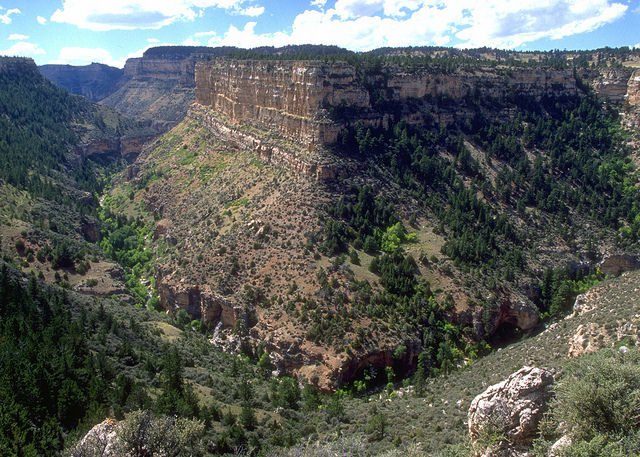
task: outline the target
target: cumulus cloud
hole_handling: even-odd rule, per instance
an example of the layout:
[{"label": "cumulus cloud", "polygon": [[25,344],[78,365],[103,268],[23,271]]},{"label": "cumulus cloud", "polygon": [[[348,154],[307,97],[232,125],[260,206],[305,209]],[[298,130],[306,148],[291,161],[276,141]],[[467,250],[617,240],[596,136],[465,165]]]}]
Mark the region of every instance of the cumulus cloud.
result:
[{"label": "cumulus cloud", "polygon": [[21,10],[17,8],[6,9],[6,8],[0,6],[0,23],[5,25],[13,23],[12,22],[12,15],[16,15],[21,13]]},{"label": "cumulus cloud", "polygon": [[10,34],[7,39],[10,41],[25,41],[29,39],[29,35],[19,34],[13,33],[15,34]]},{"label": "cumulus cloud", "polygon": [[206,8],[218,8],[226,10],[232,13],[250,16],[257,16],[265,12],[263,7],[252,5],[253,0],[114,0],[95,2],[90,2],[86,0],[63,0],[62,7],[56,10],[51,17],[51,21],[75,25],[81,28],[98,31],[147,29],[158,29],[179,21],[192,21],[201,16]]},{"label": "cumulus cloud", "polygon": [[116,67],[120,67],[124,64],[123,60],[114,59],[110,52],[105,49],[101,48],[75,47],[65,47],[60,49],[58,57],[49,63],[59,64],[80,65],[87,65],[94,62],[98,62]]},{"label": "cumulus cloud", "polygon": [[[457,0],[336,0],[334,7],[326,10],[307,10],[296,16],[289,32],[256,33],[256,22],[251,21],[241,28],[231,25],[225,33],[213,36],[209,41],[209,45],[234,45],[244,47],[268,45],[278,46],[286,44],[332,44],[344,46],[354,50],[366,50],[386,46],[453,45],[464,47],[489,46],[503,48],[513,48],[541,39],[559,39],[572,35],[592,31],[623,16],[628,9],[628,4],[612,0]],[[313,0],[311,5],[324,6],[325,2]]]},{"label": "cumulus cloud", "polygon": [[41,47],[36,44],[25,41],[19,41],[14,43],[8,48],[0,51],[0,55],[16,56],[21,57],[34,57],[39,56],[45,54],[45,51]]},{"label": "cumulus cloud", "polygon": [[41,25],[45,25],[47,23],[47,19],[41,16],[37,16],[36,21]]}]

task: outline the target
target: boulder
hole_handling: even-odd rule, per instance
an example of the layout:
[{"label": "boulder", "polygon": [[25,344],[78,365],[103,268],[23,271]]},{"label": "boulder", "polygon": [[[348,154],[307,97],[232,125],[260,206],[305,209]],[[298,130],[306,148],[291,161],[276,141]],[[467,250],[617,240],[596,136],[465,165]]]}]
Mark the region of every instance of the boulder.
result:
[{"label": "boulder", "polygon": [[538,425],[544,414],[551,398],[554,379],[553,373],[547,369],[525,366],[500,383],[491,386],[472,401],[468,414],[468,428],[475,456],[510,456],[525,455],[538,432]]},{"label": "boulder", "polygon": [[548,457],[561,457],[565,449],[572,445],[572,440],[568,435],[564,435],[556,441],[550,448],[548,453]]},{"label": "boulder", "polygon": [[95,456],[106,457],[114,457],[118,456],[117,443],[117,421],[109,418],[94,426],[80,441],[71,451],[70,454],[73,457],[91,457]]}]

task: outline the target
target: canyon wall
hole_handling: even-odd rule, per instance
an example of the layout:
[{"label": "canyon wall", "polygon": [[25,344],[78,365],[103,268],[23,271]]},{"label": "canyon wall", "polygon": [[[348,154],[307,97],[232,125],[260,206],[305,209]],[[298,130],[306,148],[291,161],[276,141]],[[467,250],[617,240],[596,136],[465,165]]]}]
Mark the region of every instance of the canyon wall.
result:
[{"label": "canyon wall", "polygon": [[163,80],[174,81],[187,87],[194,87],[195,83],[194,78],[195,58],[189,57],[182,59],[152,58],[141,57],[139,58],[131,58],[126,61],[124,68],[124,74],[127,79],[148,80],[158,79]]},{"label": "canyon wall", "polygon": [[591,70],[583,73],[582,78],[588,82],[593,89],[595,93],[610,103],[617,105],[622,105],[625,101],[630,81],[633,71],[631,68],[619,67],[614,68],[605,68],[595,71]]},{"label": "canyon wall", "polygon": [[327,64],[318,62],[298,61],[257,61],[217,60],[212,62],[201,62],[196,67],[196,98],[198,102],[224,115],[233,123],[255,124],[270,129],[295,142],[299,142],[312,149],[319,145],[336,143],[340,126],[330,120],[328,108],[344,105],[352,109],[370,109],[370,94],[356,82],[356,71],[353,66],[342,63]]},{"label": "canyon wall", "polygon": [[474,71],[457,71],[452,73],[432,72],[425,70],[405,71],[398,67],[387,67],[383,70],[359,71],[351,64],[341,62],[214,59],[206,62],[198,62],[195,67],[196,100],[199,105],[209,107],[218,118],[234,126],[240,125],[270,132],[312,151],[337,143],[341,132],[358,122],[377,127],[388,127],[390,119],[403,120],[416,125],[425,125],[435,117],[440,122],[450,122],[457,116],[466,115],[464,100],[470,97],[503,101],[520,96],[526,96],[538,99],[545,95],[576,95],[579,91],[577,82],[572,70],[534,69],[529,68],[504,70],[480,67]]}]

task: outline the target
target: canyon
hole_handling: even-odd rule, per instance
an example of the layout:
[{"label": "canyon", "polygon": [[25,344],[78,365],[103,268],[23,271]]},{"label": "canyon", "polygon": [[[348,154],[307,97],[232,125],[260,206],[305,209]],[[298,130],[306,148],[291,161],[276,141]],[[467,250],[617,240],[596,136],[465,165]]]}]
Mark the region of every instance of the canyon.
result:
[{"label": "canyon", "polygon": [[[498,109],[485,110],[483,115],[506,118],[515,100],[527,99],[537,104],[541,99],[583,96],[582,81],[588,80],[594,91],[620,109],[628,103],[627,86],[633,72],[629,70],[586,70],[579,76],[572,69],[476,67],[448,72],[424,70],[408,71],[393,66],[365,71],[345,62],[281,60],[245,60],[214,58],[194,64],[195,98],[186,115],[193,128],[204,127],[221,143],[231,144],[234,149],[253,152],[262,162],[293,175],[295,181],[311,179],[317,183],[307,183],[320,201],[332,182],[343,182],[362,173],[361,166],[341,153],[341,138],[357,126],[385,129],[398,122],[424,128],[472,119],[475,111],[469,100],[473,98]],[[361,375],[366,367],[402,366],[411,367],[416,364],[419,342],[405,337],[406,353],[394,362],[393,352],[403,340],[394,337],[355,351],[348,357],[308,341],[288,323],[276,320],[255,303],[248,303],[237,293],[215,292],[217,279],[197,276],[180,268],[169,275],[158,274],[161,306],[171,311],[182,308],[212,328],[221,324],[227,333],[237,325],[243,306],[250,305],[257,318],[250,323],[249,338],[266,346],[279,372],[293,373],[325,389],[346,383]],[[454,319],[476,329],[476,335],[488,337],[505,326],[528,332],[536,327],[540,317],[537,309],[525,295],[510,292],[498,299],[498,304],[488,319],[480,309],[463,309]],[[182,219],[169,195],[154,197],[154,206],[173,219]],[[273,199],[257,200],[254,209],[252,204],[241,217],[246,221],[260,217],[256,210]],[[236,254],[251,250],[252,237],[247,240],[235,238]],[[179,239],[185,236],[186,227],[172,227],[172,237]],[[251,280],[251,276],[242,276],[240,282]],[[278,293],[277,288],[268,288],[269,293]],[[208,213],[217,211],[209,206]]]},{"label": "canyon", "polygon": [[[348,297],[348,273],[331,267],[331,258],[307,251],[310,233],[320,232],[327,202],[339,200],[354,183],[367,183],[389,194],[406,223],[419,205],[408,192],[388,182],[385,172],[372,172],[366,160],[346,151],[345,140],[358,129],[387,130],[400,123],[428,131],[473,122],[477,115],[490,120],[510,119],[518,103],[540,104],[543,100],[585,97],[590,89],[623,113],[626,126],[637,125],[640,85],[638,69],[609,65],[558,68],[545,64],[500,64],[490,61],[442,68],[430,63],[412,68],[394,62],[381,66],[351,63],[348,58],[335,60],[260,58],[232,58],[230,49],[213,50],[161,48],[126,62],[119,84],[100,102],[144,122],[157,134],[168,131],[167,137],[148,136],[142,155],[125,174],[133,201],[142,203],[163,224],[160,240],[171,240],[172,257],[159,260],[155,278],[161,308],[173,313],[183,309],[210,329],[219,328],[230,340],[240,325],[246,327],[244,338],[265,347],[277,372],[293,374],[328,391],[360,377],[365,369],[392,366],[408,372],[415,366],[420,348],[419,336],[386,330],[378,330],[362,345],[357,336],[359,329],[384,328],[384,323],[365,319],[353,322],[341,347],[310,341],[307,326],[291,316],[301,312],[299,304],[287,312],[279,305],[269,307],[244,295],[243,285],[262,288],[266,296],[282,302],[293,282],[298,288],[300,298],[317,299],[319,283],[315,276],[319,268],[326,269]],[[541,314],[525,291],[506,285],[495,297],[485,289],[464,286],[450,279],[467,275],[449,259],[441,258],[442,267],[420,263],[417,270],[436,288],[456,298],[456,309],[448,312],[450,321],[473,329],[474,338],[489,338],[503,328],[526,332],[537,328]],[[547,262],[558,262],[561,256],[578,265],[583,259],[569,248],[552,245]],[[432,213],[419,213],[422,231],[434,236],[438,229]],[[355,279],[376,281],[365,268],[355,268]],[[473,295],[489,296],[495,306],[482,308]],[[498,171],[489,163],[481,172],[493,177]],[[406,348],[400,357],[394,354],[399,346]],[[426,245],[432,256],[441,252]]]}]

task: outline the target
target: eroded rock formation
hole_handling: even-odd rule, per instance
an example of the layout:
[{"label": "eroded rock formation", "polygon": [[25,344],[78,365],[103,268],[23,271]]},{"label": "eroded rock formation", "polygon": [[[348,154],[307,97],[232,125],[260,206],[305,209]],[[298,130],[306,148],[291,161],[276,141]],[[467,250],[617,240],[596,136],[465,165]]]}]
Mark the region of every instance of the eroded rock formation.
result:
[{"label": "eroded rock formation", "polygon": [[[538,99],[544,95],[574,95],[578,93],[577,80],[570,70],[539,69],[515,69],[509,72],[502,72],[492,68],[481,68],[472,72],[462,70],[449,74],[424,70],[407,72],[395,67],[389,67],[377,72],[359,73],[353,65],[341,62],[240,60],[217,59],[209,62],[199,62],[195,68],[196,100],[200,105],[207,106],[233,124],[243,124],[268,130],[311,150],[335,144],[339,138],[340,132],[356,122],[386,127],[396,108],[402,109],[399,118],[412,124],[425,125],[435,116],[441,121],[450,121],[458,114],[438,106],[437,100],[445,99],[459,101],[471,96],[501,100],[520,95],[525,95]],[[406,104],[410,100],[418,103]]]},{"label": "eroded rock formation", "polygon": [[472,400],[468,414],[468,428],[475,456],[493,457],[525,455],[537,433],[538,426],[552,396],[552,386],[555,378],[551,371],[541,368],[525,366],[500,383],[491,386]]},{"label": "eroded rock formation", "polygon": [[342,105],[357,110],[370,108],[370,94],[358,84],[354,67],[343,63],[330,64],[308,61],[251,61],[218,60],[211,62],[199,63],[196,68],[196,99],[201,105],[210,106],[215,111],[223,114],[233,123],[256,124],[277,132],[287,139],[302,143],[312,150],[319,145],[332,144],[337,141],[340,126],[329,119],[329,109]]},{"label": "eroded rock formation", "polygon": [[255,322],[251,312],[243,309],[218,294],[214,293],[209,286],[188,285],[183,283],[173,283],[170,276],[160,279],[157,286],[161,304],[168,311],[174,312],[180,309],[184,309],[195,319],[200,319],[204,322],[213,326],[220,321],[224,327],[231,328],[235,327],[240,318],[245,318],[249,326]]}]

